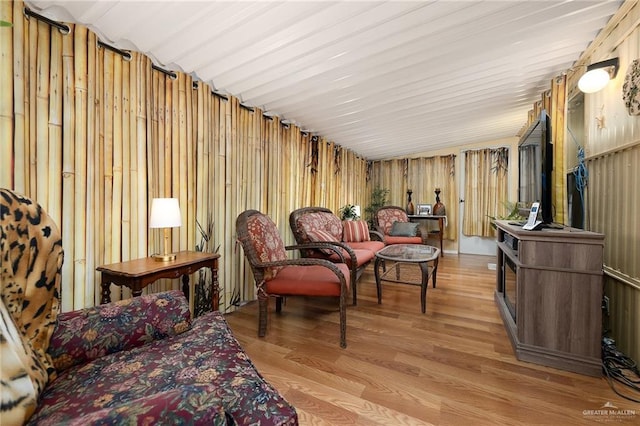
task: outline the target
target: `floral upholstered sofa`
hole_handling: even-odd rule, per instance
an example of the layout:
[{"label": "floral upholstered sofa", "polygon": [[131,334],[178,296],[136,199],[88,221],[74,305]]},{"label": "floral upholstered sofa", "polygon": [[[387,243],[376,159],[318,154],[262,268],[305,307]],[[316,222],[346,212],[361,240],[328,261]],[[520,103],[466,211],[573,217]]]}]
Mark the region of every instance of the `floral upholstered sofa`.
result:
[{"label": "floral upholstered sofa", "polygon": [[221,313],[213,312],[192,319],[186,297],[178,290],[147,295],[71,312],[58,313],[63,255],[59,231],[39,205],[11,191],[0,189],[0,331],[3,337],[0,347],[2,366],[2,408],[0,412],[0,424],[77,425],[167,424],[212,425],[243,424],[262,425],[297,425],[297,412],[259,373],[233,335]]},{"label": "floral upholstered sofa", "polygon": [[296,412],[259,373],[233,336],[222,314],[216,311],[191,320],[188,302],[181,291],[175,290],[121,301],[84,310],[60,314],[49,348],[58,377],[45,388],[35,413],[28,424],[141,424],[246,424],[281,425],[297,423]]}]

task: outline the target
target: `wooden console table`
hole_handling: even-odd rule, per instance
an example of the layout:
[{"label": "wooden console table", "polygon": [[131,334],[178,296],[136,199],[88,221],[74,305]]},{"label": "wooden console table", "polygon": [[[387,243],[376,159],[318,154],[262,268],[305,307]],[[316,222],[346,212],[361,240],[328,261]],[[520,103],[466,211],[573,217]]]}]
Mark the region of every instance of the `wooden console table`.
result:
[{"label": "wooden console table", "polygon": [[218,284],[218,260],[220,254],[190,251],[178,252],[175,260],[164,262],[157,261],[150,257],[99,266],[96,270],[101,272],[101,304],[107,303],[111,301],[109,286],[113,284],[130,288],[134,297],[141,295],[143,289],[150,284],[161,278],[177,278],[182,276],[182,290],[186,297],[189,298],[189,275],[204,267],[209,267],[212,272],[213,285],[212,292],[212,310],[218,310],[218,296],[217,292]]},{"label": "wooden console table", "polygon": [[444,257],[443,242],[443,236],[447,218],[446,215],[408,215],[409,220],[413,222],[419,220],[433,220],[438,221],[438,230],[439,228],[438,234],[440,246],[440,256]]},{"label": "wooden console table", "polygon": [[495,300],[517,359],[597,377],[602,375],[601,343],[602,335],[603,261],[604,235],[570,227],[548,228],[537,231],[528,231],[507,221],[498,220],[497,225],[497,260]]}]

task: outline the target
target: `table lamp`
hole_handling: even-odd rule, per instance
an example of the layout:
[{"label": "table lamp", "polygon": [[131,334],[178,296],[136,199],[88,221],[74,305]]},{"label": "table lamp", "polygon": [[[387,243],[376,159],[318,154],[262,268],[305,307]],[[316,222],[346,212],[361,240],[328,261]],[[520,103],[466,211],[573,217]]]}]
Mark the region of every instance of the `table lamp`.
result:
[{"label": "table lamp", "polygon": [[170,227],[181,227],[181,217],[179,205],[177,198],[154,198],[152,200],[149,224],[149,228],[164,228],[164,233],[163,254],[155,254],[151,256],[157,261],[170,261],[175,260],[177,254],[169,253],[169,239]]}]

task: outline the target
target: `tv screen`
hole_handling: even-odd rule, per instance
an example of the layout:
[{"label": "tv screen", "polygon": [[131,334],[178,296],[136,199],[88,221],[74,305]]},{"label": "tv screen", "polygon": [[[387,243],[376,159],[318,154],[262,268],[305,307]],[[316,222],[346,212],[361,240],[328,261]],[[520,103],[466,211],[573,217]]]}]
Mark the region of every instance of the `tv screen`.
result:
[{"label": "tv screen", "polygon": [[546,224],[553,223],[552,194],[553,148],[551,141],[551,129],[549,117],[544,109],[538,120],[531,125],[523,135],[518,143],[519,159],[519,190],[518,201],[525,209],[530,207],[533,202],[540,202],[540,220]]}]

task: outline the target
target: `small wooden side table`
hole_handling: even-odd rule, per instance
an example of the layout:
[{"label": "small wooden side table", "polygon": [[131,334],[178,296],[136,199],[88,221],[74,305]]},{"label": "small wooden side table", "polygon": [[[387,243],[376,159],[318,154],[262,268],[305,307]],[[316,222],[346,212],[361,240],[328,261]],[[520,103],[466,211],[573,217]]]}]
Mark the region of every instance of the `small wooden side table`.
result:
[{"label": "small wooden side table", "polygon": [[186,297],[189,298],[189,275],[204,267],[210,267],[212,274],[213,283],[212,294],[212,310],[218,310],[218,259],[220,255],[216,253],[210,253],[190,251],[178,252],[175,260],[164,262],[157,261],[151,257],[136,259],[128,261],[99,266],[96,270],[101,272],[101,304],[107,303],[111,301],[109,286],[113,284],[130,288],[134,297],[141,295],[143,288],[161,278],[177,278],[182,276],[182,290]]}]

